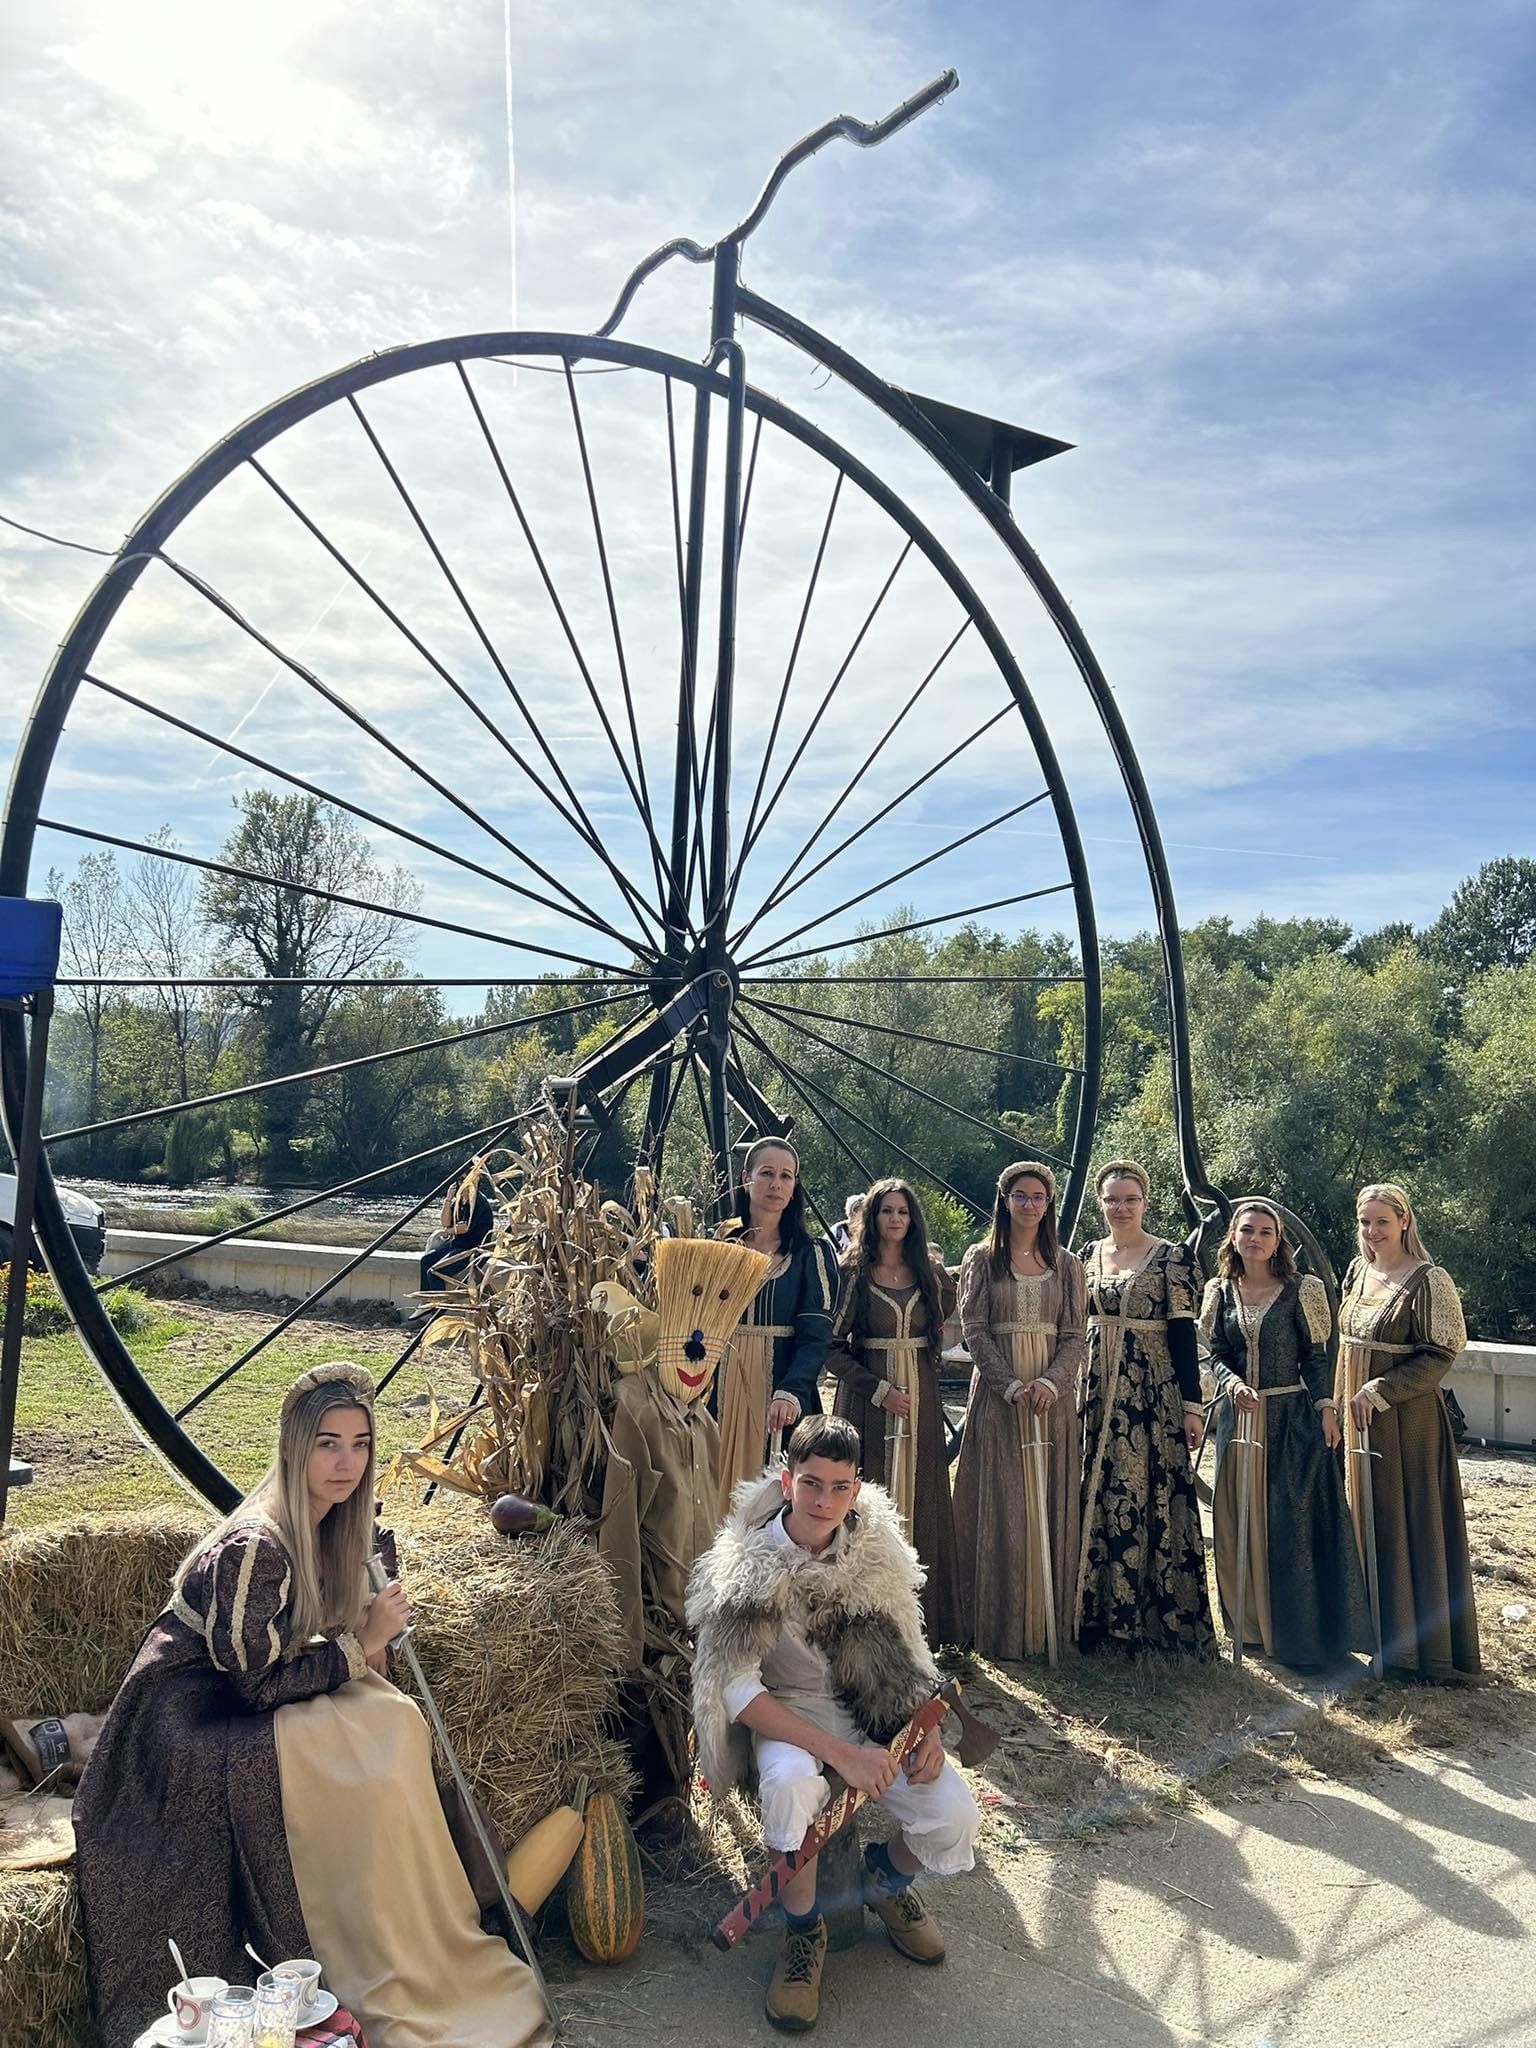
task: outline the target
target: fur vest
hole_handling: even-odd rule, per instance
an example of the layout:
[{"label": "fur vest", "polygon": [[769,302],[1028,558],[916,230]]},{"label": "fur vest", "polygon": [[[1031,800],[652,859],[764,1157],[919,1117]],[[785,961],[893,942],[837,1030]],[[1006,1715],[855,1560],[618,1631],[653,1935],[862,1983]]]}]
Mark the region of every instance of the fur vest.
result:
[{"label": "fur vest", "polygon": [[792,1618],[830,1664],[832,1691],[872,1741],[888,1742],[938,1686],[938,1674],[923,1634],[918,1592],[925,1575],[888,1494],[871,1483],[863,1487],[835,1555],[812,1569],[796,1569],[772,1533],[784,1503],[777,1474],[741,1484],[713,1545],[694,1567],[687,1592],[686,1617],[697,1638],[692,1690],[700,1769],[716,1796],[730,1790],[750,1775],[750,1731],[729,1719],[724,1698],[729,1685],[771,1652],[786,1620]]}]

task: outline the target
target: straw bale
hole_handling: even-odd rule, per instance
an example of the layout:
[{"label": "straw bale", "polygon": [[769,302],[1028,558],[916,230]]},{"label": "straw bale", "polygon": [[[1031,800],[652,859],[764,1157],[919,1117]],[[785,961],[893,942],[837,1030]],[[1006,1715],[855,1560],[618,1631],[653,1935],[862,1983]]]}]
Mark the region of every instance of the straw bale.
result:
[{"label": "straw bale", "polygon": [[[612,1575],[582,1524],[559,1525],[540,1537],[502,1539],[477,1515],[452,1514],[399,1527],[400,1569],[414,1606],[416,1651],[466,1773],[509,1842],[570,1795],[580,1775],[625,1801],[635,1784],[623,1744],[602,1734],[625,1662],[624,1637]],[[409,1689],[410,1676],[397,1659],[396,1681]]]},{"label": "straw bale", "polygon": [[0,2039],[7,2048],[86,2048],[92,2034],[87,2020],[83,1943],[79,1934],[76,1891],[72,1872],[51,1871],[0,1874]]},{"label": "straw bale", "polygon": [[165,1604],[174,1570],[195,1540],[211,1526],[210,1513],[187,1504],[4,1532],[0,1545],[0,1703],[22,1713],[63,1715],[77,1711],[101,1711],[109,1704],[149,1624]]}]

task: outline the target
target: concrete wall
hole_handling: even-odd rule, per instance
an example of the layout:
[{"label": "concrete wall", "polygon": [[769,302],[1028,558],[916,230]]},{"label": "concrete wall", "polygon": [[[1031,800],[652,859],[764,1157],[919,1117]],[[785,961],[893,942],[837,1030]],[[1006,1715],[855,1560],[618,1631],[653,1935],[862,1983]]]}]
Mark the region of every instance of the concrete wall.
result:
[{"label": "concrete wall", "polygon": [[[235,1238],[166,1270],[211,1288],[296,1299],[307,1296],[356,1256],[355,1248]],[[416,1305],[408,1299],[419,1283],[419,1257],[415,1252],[374,1251],[326,1295],[326,1301],[395,1304],[407,1312]],[[102,1272],[115,1277],[151,1259],[206,1241],[192,1236],[125,1230],[109,1225]]]},{"label": "concrete wall", "polygon": [[1464,1411],[1470,1434],[1525,1447],[1536,1440],[1536,1347],[1473,1341],[1457,1360],[1445,1384],[1454,1391]]}]

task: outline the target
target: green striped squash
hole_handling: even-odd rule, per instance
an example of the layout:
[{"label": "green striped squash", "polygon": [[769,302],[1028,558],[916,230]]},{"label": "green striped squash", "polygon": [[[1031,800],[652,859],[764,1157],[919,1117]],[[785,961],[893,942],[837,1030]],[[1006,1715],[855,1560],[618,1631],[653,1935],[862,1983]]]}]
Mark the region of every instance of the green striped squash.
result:
[{"label": "green striped squash", "polygon": [[616,1800],[606,1792],[596,1792],[586,1801],[583,1839],[567,1876],[566,1895],[569,1929],[579,1951],[593,1963],[616,1964],[632,1956],[642,1936],[644,1921],[644,1889],[640,1861],[633,1834]]}]

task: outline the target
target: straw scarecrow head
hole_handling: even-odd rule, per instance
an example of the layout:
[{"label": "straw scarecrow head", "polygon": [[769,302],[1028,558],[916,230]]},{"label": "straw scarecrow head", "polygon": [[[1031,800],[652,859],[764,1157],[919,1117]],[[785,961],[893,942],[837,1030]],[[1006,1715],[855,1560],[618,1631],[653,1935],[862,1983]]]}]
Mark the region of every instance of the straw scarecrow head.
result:
[{"label": "straw scarecrow head", "polygon": [[773,1264],[767,1255],[733,1242],[698,1238],[671,1238],[658,1241],[654,1253],[659,1323],[656,1362],[661,1383],[676,1400],[686,1404],[701,1399],[708,1391],[724,1347]]}]

